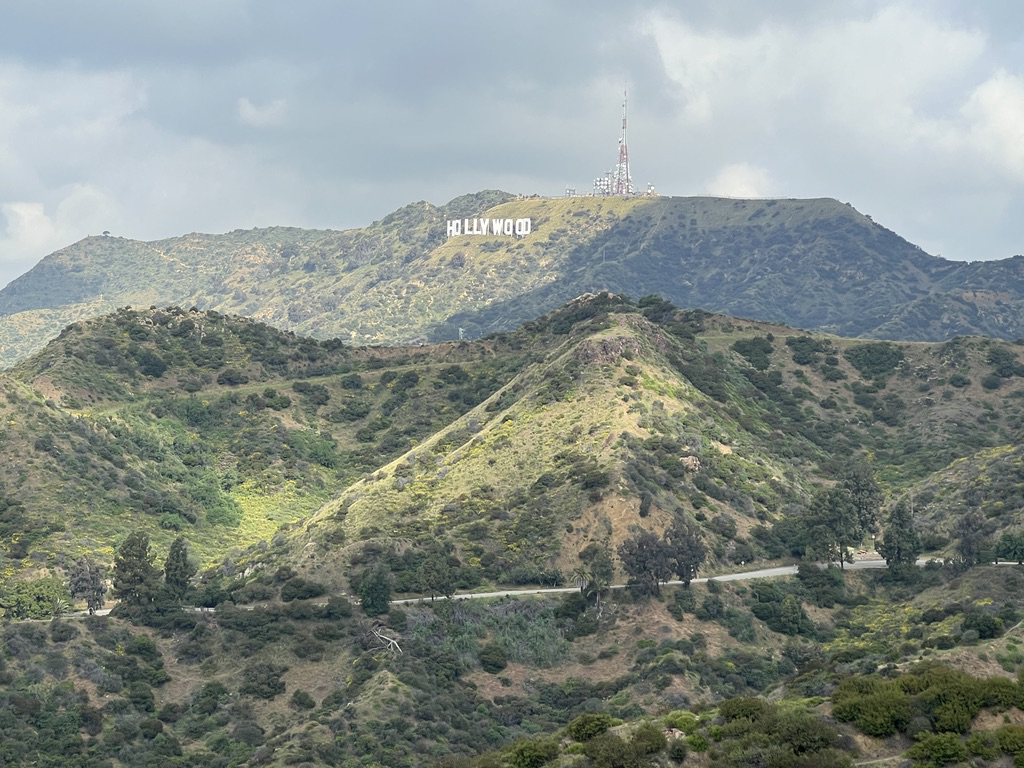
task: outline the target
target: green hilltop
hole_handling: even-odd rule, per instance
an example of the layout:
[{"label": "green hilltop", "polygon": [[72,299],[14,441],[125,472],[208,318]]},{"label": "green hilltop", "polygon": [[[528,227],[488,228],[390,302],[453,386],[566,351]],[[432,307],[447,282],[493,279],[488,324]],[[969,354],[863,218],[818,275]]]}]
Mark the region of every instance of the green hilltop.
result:
[{"label": "green hilltop", "polygon": [[[635,296],[657,293],[676,304],[849,336],[914,340],[944,340],[957,335],[980,334],[1006,338],[1023,337],[1024,257],[981,263],[952,262],[927,254],[845,204],[832,200],[735,200],[712,198],[518,198],[503,192],[489,191],[460,197],[441,207],[424,202],[411,204],[362,229],[335,231],[275,227],[216,235],[194,234],[147,243],[116,237],[90,237],[44,258],[37,266],[0,291],[0,366],[10,365],[39,349],[66,324],[120,308],[175,305],[243,315],[315,338],[341,338],[352,344],[442,341],[512,329],[586,292],[608,291]],[[525,237],[461,236],[446,238],[447,218],[532,218],[532,232]]]}]

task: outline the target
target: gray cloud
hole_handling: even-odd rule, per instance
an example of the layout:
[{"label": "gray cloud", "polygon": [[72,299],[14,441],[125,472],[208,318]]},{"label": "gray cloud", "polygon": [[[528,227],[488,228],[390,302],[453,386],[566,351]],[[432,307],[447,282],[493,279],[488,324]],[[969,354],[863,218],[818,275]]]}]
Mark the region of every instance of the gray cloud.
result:
[{"label": "gray cloud", "polygon": [[630,82],[631,154],[637,183],[655,182],[662,194],[837,196],[930,251],[955,259],[1001,258],[1022,251],[1019,215],[1024,196],[1024,45],[1019,34],[1024,11],[1014,2],[821,0],[722,0],[716,3],[596,2],[581,6],[536,0],[503,7],[475,2],[348,4],[317,0],[286,4],[269,0],[186,0],[172,4],[9,0],[0,29],[0,285],[58,247],[106,229],[140,239],[277,224],[339,228],[363,225],[414,199],[444,200],[480,188],[558,195],[568,182],[583,190],[615,161],[621,87]]}]

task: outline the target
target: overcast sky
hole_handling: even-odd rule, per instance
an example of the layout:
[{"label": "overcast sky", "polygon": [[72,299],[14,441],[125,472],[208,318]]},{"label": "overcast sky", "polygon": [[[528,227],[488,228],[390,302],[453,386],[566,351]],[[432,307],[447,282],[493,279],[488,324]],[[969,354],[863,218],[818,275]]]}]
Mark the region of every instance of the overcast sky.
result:
[{"label": "overcast sky", "polygon": [[960,261],[1003,258],[1024,252],[1024,4],[1018,0],[887,2],[876,0],[517,1],[513,3],[425,0],[361,3],[332,0],[88,0],[1,0],[0,5],[0,287],[60,247],[105,230],[138,240],[273,225],[331,228],[361,227],[416,199],[440,204],[457,195],[486,188],[559,196],[569,183],[582,192],[616,161],[623,84],[629,84],[631,162],[636,184],[654,183],[661,194],[839,198],[932,253]]}]

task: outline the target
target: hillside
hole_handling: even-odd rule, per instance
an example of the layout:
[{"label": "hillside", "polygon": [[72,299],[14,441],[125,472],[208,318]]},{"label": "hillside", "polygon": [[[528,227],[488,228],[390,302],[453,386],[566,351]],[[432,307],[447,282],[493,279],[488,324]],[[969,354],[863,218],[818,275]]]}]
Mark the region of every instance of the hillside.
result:
[{"label": "hillside", "polygon": [[[65,583],[73,558],[88,554],[106,568],[129,532],[148,532],[158,568],[172,539],[183,534],[205,571],[176,596],[155,575],[150,599],[120,606],[117,615],[5,624],[0,669],[0,758],[11,764],[162,766],[322,765],[450,766],[594,765],[613,749],[629,765],[681,764],[642,724],[672,725],[684,766],[748,765],[770,732],[774,765],[849,766],[852,759],[897,762],[918,741],[998,766],[1024,749],[1021,573],[1015,565],[934,564],[908,573],[818,570],[810,518],[820,493],[857,466],[868,466],[893,501],[912,490],[915,519],[935,559],[956,554],[950,539],[966,505],[978,506],[988,538],[1019,531],[1019,447],[1024,426],[1024,347],[988,338],[896,343],[848,339],[676,307],[652,295],[636,301],[603,293],[581,297],[512,331],[473,341],[406,347],[356,347],[299,337],[249,319],[174,307],[119,312],[73,324],[40,352],[0,376],[0,601],[6,617],[66,613]],[[613,584],[629,576],[620,545],[645,530],[659,534],[680,518],[692,526],[707,549],[701,577],[805,557],[797,577],[765,581],[711,581],[682,586],[604,590],[590,582],[602,553],[610,556]],[[432,601],[428,596],[505,585],[574,585],[582,565],[587,575],[578,591],[539,598]],[[589,712],[626,721],[598,744],[571,723]],[[379,605],[378,586],[422,601]],[[784,746],[802,733],[801,762],[791,762]],[[217,613],[181,611],[181,604],[214,606]]]},{"label": "hillside", "polygon": [[[336,585],[348,564],[339,555],[345,542],[355,562],[385,556],[395,538],[411,549],[391,560],[399,584],[418,551],[448,540],[471,566],[471,580],[544,582],[550,573],[569,574],[587,548],[618,545],[639,528],[662,530],[680,513],[698,523],[718,565],[778,556],[803,547],[792,531],[775,536],[771,523],[798,517],[816,487],[831,482],[860,452],[871,454],[874,475],[895,495],[923,480],[940,483],[948,463],[1018,444],[1024,424],[1024,380],[1019,347],[986,339],[961,339],[943,344],[863,342],[820,336],[698,312],[678,311],[654,298],[635,305],[609,296],[577,301],[518,332],[541,341],[555,329],[565,336],[543,359],[522,370],[502,389],[431,438],[345,489],[294,535],[292,565]],[[948,533],[958,514],[954,504],[919,508],[931,531]],[[989,516],[990,534],[1015,525],[1012,502],[1003,517]]]},{"label": "hillside", "polygon": [[[941,479],[954,459],[974,461],[1019,443],[1024,416],[1020,347],[991,339],[963,338],[940,344],[854,341],[676,308],[652,296],[638,303],[605,294],[578,300],[514,332],[477,341],[401,348],[357,347],[296,337],[250,320],[175,308],[127,311],[72,325],[43,351],[0,377],[4,389],[0,476],[4,495],[24,513],[6,525],[7,555],[21,565],[93,550],[107,559],[129,520],[164,543],[184,532],[204,560],[240,556],[244,547],[274,538],[269,554],[344,588],[346,564],[376,546],[393,553],[395,569],[409,568],[430,542],[447,541],[473,566],[464,572],[465,583],[543,583],[570,572],[587,545],[619,544],[636,524],[662,530],[679,511],[697,520],[718,563],[775,557],[800,545],[771,535],[772,523],[794,515],[856,455],[871,454],[874,474],[891,493]],[[957,512],[933,492],[936,526]],[[991,519],[992,533],[1014,524],[1010,512]],[[391,546],[405,541],[404,561]]]},{"label": "hillside", "polygon": [[[362,229],[339,232],[270,228],[216,235],[193,234],[147,243],[116,237],[90,237],[44,258],[37,266],[0,291],[0,368],[37,351],[66,324],[120,308],[175,305],[243,315],[316,338],[341,338],[353,344],[451,340],[511,329],[586,292],[610,291],[636,297],[656,292],[681,307],[694,307],[847,336],[912,340],[943,340],[970,333],[1013,339],[1024,335],[1024,257],[968,265],[931,256],[836,200],[731,200],[711,198],[524,198],[491,191],[460,197],[441,207],[422,202],[409,205]],[[524,237],[460,235],[446,239],[445,220],[476,216],[532,219],[532,232]]]},{"label": "hillside", "polygon": [[[279,525],[306,517],[345,485],[444,426],[505,382],[521,353],[511,351],[496,360],[492,345],[453,344],[402,349],[348,348],[336,343],[301,339],[253,321],[173,308],[161,310],[127,311],[72,325],[43,351],[1,377],[0,491],[24,510],[22,519],[6,521],[4,543],[8,556],[41,562],[59,552],[61,563],[90,550],[108,558],[126,525],[150,531],[162,542],[186,530],[204,561],[273,536]],[[460,370],[458,381],[440,381],[433,375],[450,367]]]}]

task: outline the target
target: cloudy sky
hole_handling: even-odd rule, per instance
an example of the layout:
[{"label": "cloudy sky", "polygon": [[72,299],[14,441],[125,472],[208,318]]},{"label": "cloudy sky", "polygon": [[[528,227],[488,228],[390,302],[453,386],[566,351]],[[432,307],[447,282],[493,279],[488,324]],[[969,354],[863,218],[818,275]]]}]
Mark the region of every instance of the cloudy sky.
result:
[{"label": "cloudy sky", "polygon": [[616,161],[622,86],[629,85],[631,159],[635,183],[655,183],[660,194],[839,198],[934,254],[957,260],[1001,259],[1024,251],[1024,8],[1018,0],[831,0],[543,1],[397,0],[372,4],[326,0],[182,0],[158,3],[129,0],[3,0],[0,6],[0,287],[55,249],[104,230],[139,240],[271,225],[335,228],[362,226],[406,203],[423,199],[440,204],[459,194],[486,188],[560,196],[568,183],[583,191]]}]

